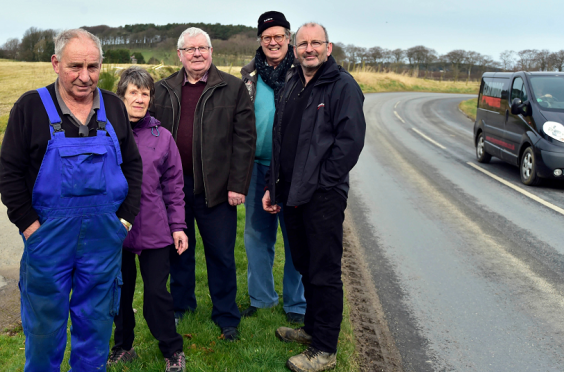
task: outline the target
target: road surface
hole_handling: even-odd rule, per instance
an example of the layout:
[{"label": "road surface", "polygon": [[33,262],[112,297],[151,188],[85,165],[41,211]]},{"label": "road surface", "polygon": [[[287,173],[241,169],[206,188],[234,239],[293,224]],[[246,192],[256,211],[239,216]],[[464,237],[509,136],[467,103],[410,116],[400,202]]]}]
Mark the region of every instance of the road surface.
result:
[{"label": "road surface", "polygon": [[426,93],[367,94],[364,108],[367,121],[366,144],[358,164],[352,171],[347,216],[352,220],[373,282],[406,371],[564,371],[564,235],[562,227],[564,219],[564,185],[555,181],[538,187],[528,187],[521,184],[518,169],[495,159],[489,164],[476,163],[472,134],[473,122],[458,111],[458,103],[473,96]]}]

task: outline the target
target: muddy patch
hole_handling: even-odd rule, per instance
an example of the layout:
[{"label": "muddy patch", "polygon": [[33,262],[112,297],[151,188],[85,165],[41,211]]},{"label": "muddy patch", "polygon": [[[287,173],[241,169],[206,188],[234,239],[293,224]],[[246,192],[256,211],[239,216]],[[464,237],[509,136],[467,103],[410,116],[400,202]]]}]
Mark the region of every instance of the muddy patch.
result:
[{"label": "muddy patch", "polygon": [[357,350],[359,357],[359,363],[361,371],[366,372],[376,371],[381,372],[403,372],[401,357],[388,326],[376,289],[366,266],[362,248],[350,218],[346,218],[344,227],[343,279],[350,308],[351,319],[357,344]]},{"label": "muddy patch", "polygon": [[20,329],[21,325],[20,314],[20,294],[17,283],[17,280],[9,278],[5,278],[6,284],[0,288],[0,332],[4,333],[13,334],[15,330]]}]

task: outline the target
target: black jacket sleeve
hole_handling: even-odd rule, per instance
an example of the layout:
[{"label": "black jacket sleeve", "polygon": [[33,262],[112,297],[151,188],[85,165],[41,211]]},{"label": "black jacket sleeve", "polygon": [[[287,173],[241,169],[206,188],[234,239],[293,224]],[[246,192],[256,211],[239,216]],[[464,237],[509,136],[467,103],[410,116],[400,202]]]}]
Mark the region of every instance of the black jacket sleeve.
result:
[{"label": "black jacket sleeve", "polygon": [[128,194],[116,213],[119,218],[122,218],[131,223],[133,223],[140,209],[141,187],[143,170],[142,165],[142,160],[138,150],[130,124],[128,115],[125,106],[117,96],[112,97],[108,97],[118,107],[115,111],[116,119],[110,119],[120,143],[120,147],[123,161],[121,167],[128,184]]},{"label": "black jacket sleeve", "polygon": [[343,182],[352,168],[357,162],[364,144],[366,126],[363,108],[364,96],[357,83],[348,74],[341,77],[342,85],[341,87],[336,86],[333,91],[332,104],[332,118],[335,137],[334,143],[331,147],[329,156],[324,160],[320,174],[320,180],[319,184],[324,187],[332,187]]},{"label": "black jacket sleeve", "polygon": [[247,89],[242,81],[238,80],[239,85],[233,123],[233,152],[231,158],[231,163],[229,176],[227,190],[246,195],[249,187],[253,168],[257,136],[256,131],[254,109],[249,96]]},{"label": "black jacket sleeve", "polygon": [[[30,129],[25,127],[26,118],[27,114],[21,105],[18,101],[11,110],[6,130],[3,139],[0,156],[0,190],[2,202],[7,206],[9,220],[13,223],[22,231],[26,229],[39,218],[35,210],[32,206],[32,196],[33,184],[30,184],[28,175],[29,169],[34,167],[31,163],[31,153],[29,137],[31,136]],[[48,132],[48,123],[45,127]]]}]

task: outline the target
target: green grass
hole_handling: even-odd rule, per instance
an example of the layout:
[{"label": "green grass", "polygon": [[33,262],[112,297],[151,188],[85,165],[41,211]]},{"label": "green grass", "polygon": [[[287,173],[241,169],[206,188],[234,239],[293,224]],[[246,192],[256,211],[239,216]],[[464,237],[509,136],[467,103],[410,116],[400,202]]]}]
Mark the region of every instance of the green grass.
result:
[{"label": "green grass", "polygon": [[462,101],[459,105],[460,110],[464,112],[467,115],[474,120],[476,119],[477,107],[477,98],[473,98],[473,99]]},{"label": "green grass", "polygon": [[[187,371],[286,371],[285,362],[291,356],[303,351],[305,347],[301,345],[281,342],[274,335],[275,329],[280,326],[292,326],[286,322],[282,304],[272,309],[260,309],[255,317],[242,319],[239,329],[240,333],[240,340],[234,343],[226,342],[220,339],[220,329],[210,320],[212,304],[207,286],[207,276],[201,239],[198,234],[196,251],[197,267],[196,275],[198,308],[196,312],[188,315],[181,321],[177,331],[184,335],[184,351],[187,357]],[[140,357],[137,361],[126,366],[112,367],[107,371],[162,371],[164,367],[164,360],[158,347],[158,343],[151,335],[143,318],[142,301],[143,286],[138,270],[138,277],[133,308],[137,309],[134,347]],[[243,240],[245,211],[243,207],[238,208],[238,227],[235,254],[237,269],[237,279],[238,287],[237,302],[241,308],[246,308],[250,304],[247,292],[247,282],[246,271],[247,263]],[[19,331],[15,336],[0,335],[0,357],[3,372],[23,371],[24,359],[24,335]],[[345,312],[339,342],[338,362],[336,371],[358,371],[355,360],[355,343],[349,316],[349,308],[345,300]],[[284,259],[281,234],[279,230],[274,267],[275,286],[278,293],[282,294],[282,282]],[[71,349],[67,346],[62,371],[69,371],[68,360]]]}]

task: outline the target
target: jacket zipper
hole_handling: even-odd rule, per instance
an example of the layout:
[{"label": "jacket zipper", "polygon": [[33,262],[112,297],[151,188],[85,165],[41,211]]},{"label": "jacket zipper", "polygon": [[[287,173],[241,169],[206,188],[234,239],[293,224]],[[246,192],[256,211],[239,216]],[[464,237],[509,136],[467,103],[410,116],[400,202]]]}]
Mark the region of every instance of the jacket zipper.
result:
[{"label": "jacket zipper", "polygon": [[[220,83],[216,85],[205,90],[202,95],[199,99],[196,107],[198,107],[201,97],[207,94],[210,90],[212,92],[207,96],[203,102],[200,120],[200,152],[202,168],[202,177],[204,188],[205,204],[208,205],[207,192],[207,187],[204,167],[203,154],[203,118],[205,110],[205,106],[208,100],[211,96],[217,87],[222,86],[222,84]],[[194,168],[194,161],[193,166]]]},{"label": "jacket zipper", "polygon": [[[171,101],[171,105],[173,113],[172,123],[173,123],[171,130],[174,139],[176,140],[178,123],[177,124],[175,120],[174,107],[174,103],[172,97],[172,96],[169,92],[169,96]],[[172,92],[177,99],[179,109],[178,112],[178,119],[180,119],[181,106],[179,97],[178,96],[174,90],[169,86],[166,80],[162,80],[168,90]]]}]

